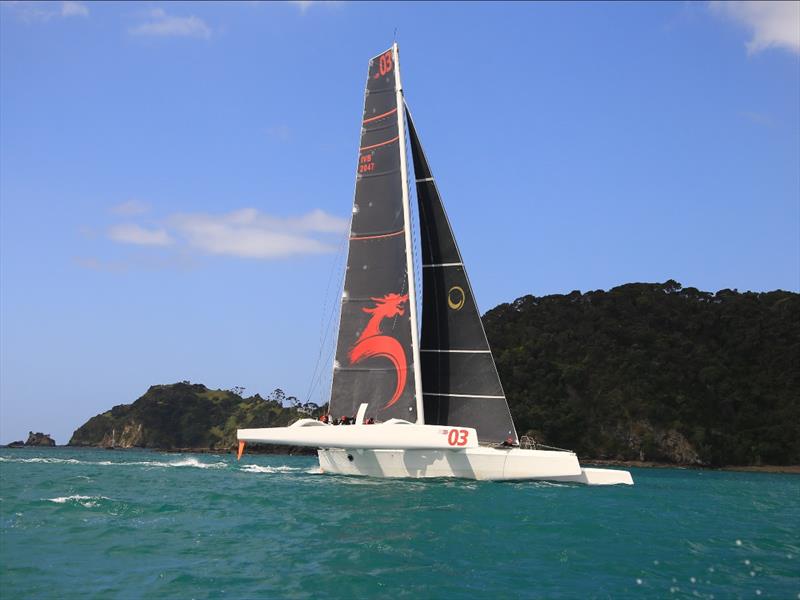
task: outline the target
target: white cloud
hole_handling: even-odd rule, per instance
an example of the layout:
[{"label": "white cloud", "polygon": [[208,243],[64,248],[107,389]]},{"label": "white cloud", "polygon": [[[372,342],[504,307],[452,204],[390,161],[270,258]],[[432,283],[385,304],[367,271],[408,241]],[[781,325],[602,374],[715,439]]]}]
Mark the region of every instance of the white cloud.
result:
[{"label": "white cloud", "polygon": [[301,231],[309,231],[329,233],[343,233],[349,224],[347,220],[328,214],[321,210],[317,209],[299,218],[288,219],[284,222],[289,226],[294,227]]},{"label": "white cloud", "polygon": [[281,142],[289,142],[292,137],[292,131],[286,124],[281,124],[267,129],[267,134],[272,138],[277,140]]},{"label": "white cloud", "polygon": [[27,22],[45,22],[57,17],[67,18],[76,16],[85,17],[89,17],[89,10],[87,6],[81,2],[71,1],[62,2],[59,9],[57,4],[48,3],[36,1],[17,1],[15,2],[2,2],[2,6],[11,10],[21,20]]},{"label": "white cloud", "polygon": [[136,224],[123,224],[112,226],[108,231],[108,237],[114,241],[123,243],[141,245],[160,246],[171,245],[173,241],[169,234],[163,229],[148,229]]},{"label": "white cloud", "polygon": [[72,257],[76,266],[95,271],[114,273],[123,273],[135,270],[191,269],[198,266],[193,257],[177,254],[172,256],[150,255],[135,255],[120,259],[105,259],[89,256],[82,256]]},{"label": "white cloud", "polygon": [[762,113],[751,111],[739,111],[739,116],[757,125],[765,127],[771,127],[773,124],[773,120],[769,115]]},{"label": "white cloud", "polygon": [[176,234],[184,239],[191,248],[210,254],[262,259],[281,258],[293,255],[328,253],[336,249],[319,234],[341,234],[347,229],[347,220],[316,210],[299,217],[282,218],[270,216],[249,207],[222,215],[194,214],[175,215],[169,221]]},{"label": "white cloud", "polygon": [[290,4],[297,6],[302,14],[306,14],[307,11],[313,6],[318,6],[322,5],[329,6],[337,6],[341,4],[341,2],[337,0],[290,0]]},{"label": "white cloud", "polygon": [[149,205],[136,199],[132,199],[116,205],[110,209],[112,213],[122,216],[134,216],[143,214],[149,211]]},{"label": "white cloud", "polygon": [[748,54],[754,54],[770,48],[781,48],[800,54],[800,2],[795,0],[781,1],[717,1],[709,3],[713,13],[729,18],[742,24],[752,30],[752,38],[746,44]]},{"label": "white cloud", "polygon": [[[341,238],[347,230],[348,221],[317,209],[303,215],[291,217],[278,217],[266,214],[254,208],[245,208],[223,214],[193,213],[176,214],[165,219],[155,227],[147,227],[134,223],[119,224],[108,229],[106,237],[118,243],[154,246],[169,246],[186,255],[215,255],[257,259],[276,259],[305,254],[318,254],[334,252]],[[117,206],[117,214],[133,215],[133,211],[145,205],[135,200]]]},{"label": "white cloud", "polygon": [[183,17],[170,15],[160,8],[154,8],[148,12],[148,21],[130,29],[129,32],[134,35],[164,37],[194,37],[208,39],[211,35],[211,29],[201,18],[194,16],[187,16]]},{"label": "white cloud", "polygon": [[298,7],[301,13],[305,13],[309,9],[314,2],[311,0],[291,0],[291,4],[293,4]]},{"label": "white cloud", "polygon": [[87,6],[79,2],[73,1],[63,1],[61,7],[61,16],[64,17],[80,16],[84,17],[88,17],[89,13],[89,10]]},{"label": "white cloud", "polygon": [[73,260],[79,266],[83,268],[96,271],[115,272],[123,272],[127,270],[127,266],[119,261],[104,261],[94,257],[74,257]]}]

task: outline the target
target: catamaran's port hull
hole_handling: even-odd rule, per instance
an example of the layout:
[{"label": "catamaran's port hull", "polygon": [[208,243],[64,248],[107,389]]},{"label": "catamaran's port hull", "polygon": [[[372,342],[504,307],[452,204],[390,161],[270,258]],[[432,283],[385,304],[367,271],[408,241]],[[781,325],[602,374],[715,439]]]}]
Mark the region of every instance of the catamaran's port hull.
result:
[{"label": "catamaran's port hull", "polygon": [[388,478],[426,478],[449,477],[482,480],[539,480],[582,483],[592,485],[634,484],[631,475],[626,471],[606,469],[582,469],[575,454],[570,452],[514,449],[500,449],[479,447],[462,450],[406,450],[322,449],[318,450],[320,466],[323,472],[344,475],[355,475]]}]

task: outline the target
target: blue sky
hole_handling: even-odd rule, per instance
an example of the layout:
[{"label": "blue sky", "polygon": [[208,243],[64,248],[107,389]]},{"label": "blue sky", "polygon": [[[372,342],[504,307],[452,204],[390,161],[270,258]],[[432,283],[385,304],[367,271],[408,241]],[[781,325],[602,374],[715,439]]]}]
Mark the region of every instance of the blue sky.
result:
[{"label": "blue sky", "polygon": [[31,3],[19,2],[0,5],[0,442],[24,438],[30,428],[52,433],[61,444],[90,416],[143,394],[149,385],[185,380],[265,394],[276,387],[319,402],[326,382],[310,384],[317,362],[327,378],[329,344],[322,344],[340,283],[341,245],[352,201],[363,89],[368,59],[389,46],[397,29],[404,86],[483,310],[519,297],[609,288],[629,281],[677,281],[706,290],[800,289],[800,4],[736,3],[567,4],[477,3]]}]

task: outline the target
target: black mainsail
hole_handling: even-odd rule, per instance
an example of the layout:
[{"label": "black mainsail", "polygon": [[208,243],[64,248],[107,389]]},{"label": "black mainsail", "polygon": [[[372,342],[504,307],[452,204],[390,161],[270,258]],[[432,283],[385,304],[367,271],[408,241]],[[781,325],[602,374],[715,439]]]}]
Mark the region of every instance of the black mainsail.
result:
[{"label": "black mainsail", "polygon": [[368,403],[366,416],[384,420],[395,417],[414,422],[422,422],[422,403],[414,285],[405,147],[405,127],[396,43],[392,48],[372,59],[368,70],[347,265],[341,308],[329,412],[335,417],[355,415],[361,403]]},{"label": "black mainsail", "polygon": [[468,426],[475,428],[482,442],[501,442],[511,438],[517,443],[517,435],[460,252],[407,105],[406,111],[419,207],[423,276],[423,301],[421,345],[420,349],[425,422],[429,424]]}]

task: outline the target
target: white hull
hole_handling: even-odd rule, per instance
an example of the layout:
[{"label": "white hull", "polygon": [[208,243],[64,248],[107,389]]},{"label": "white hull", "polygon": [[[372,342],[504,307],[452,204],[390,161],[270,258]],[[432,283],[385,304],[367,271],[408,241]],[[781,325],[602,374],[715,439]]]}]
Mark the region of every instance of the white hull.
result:
[{"label": "white hull", "polygon": [[336,426],[328,425],[312,419],[302,419],[287,427],[248,429],[241,429],[237,431],[238,440],[251,443],[262,443],[307,446],[322,448],[380,449],[433,449],[478,448],[478,438],[475,429],[466,427],[462,428],[428,425],[417,425],[396,419],[382,424]]},{"label": "white hull", "polygon": [[321,470],[326,473],[391,478],[428,478],[449,477],[480,480],[539,480],[580,483],[590,485],[634,484],[631,475],[626,471],[606,469],[582,469],[574,452],[489,448],[481,447],[462,450],[406,450],[320,449],[318,453]]},{"label": "white hull", "polygon": [[238,430],[239,442],[282,444],[317,447],[321,470],[327,473],[392,478],[422,478],[451,477],[482,480],[544,480],[581,483],[591,485],[634,484],[628,471],[604,469],[582,469],[574,452],[479,446],[476,431],[471,428],[411,424],[397,420],[375,425],[330,426],[310,419],[304,419],[288,427]]}]

